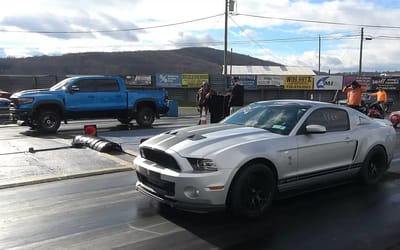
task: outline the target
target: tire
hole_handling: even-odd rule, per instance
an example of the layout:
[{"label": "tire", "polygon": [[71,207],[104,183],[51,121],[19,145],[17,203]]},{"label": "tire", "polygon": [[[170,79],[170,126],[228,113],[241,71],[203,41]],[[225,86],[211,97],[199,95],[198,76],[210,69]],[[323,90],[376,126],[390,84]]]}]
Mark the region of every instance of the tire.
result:
[{"label": "tire", "polygon": [[378,146],[372,149],[368,154],[363,163],[363,165],[360,171],[360,176],[363,183],[369,185],[375,184],[379,182],[383,178],[386,171],[388,167],[386,153],[385,151],[382,147]]},{"label": "tire", "polygon": [[43,110],[42,112],[41,110],[37,117],[37,130],[44,133],[53,133],[57,132],[58,128],[59,128],[61,123],[61,119],[59,113],[54,111],[48,110]]},{"label": "tire", "polygon": [[118,117],[117,119],[120,123],[125,124],[129,124],[132,120],[134,118],[128,117]]},{"label": "tire", "polygon": [[228,197],[227,209],[235,215],[251,218],[259,217],[266,212],[273,200],[276,190],[276,179],[271,169],[266,165],[259,163],[255,163],[246,167],[242,170],[232,183]]},{"label": "tire", "polygon": [[142,107],[138,112],[136,117],[136,121],[140,127],[150,127],[153,123],[155,119],[155,113],[152,108],[146,107]]}]

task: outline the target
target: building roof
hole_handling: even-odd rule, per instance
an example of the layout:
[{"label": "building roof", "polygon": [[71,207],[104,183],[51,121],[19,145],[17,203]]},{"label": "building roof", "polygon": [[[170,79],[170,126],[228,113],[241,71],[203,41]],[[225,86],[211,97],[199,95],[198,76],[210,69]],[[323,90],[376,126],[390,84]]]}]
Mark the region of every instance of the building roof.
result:
[{"label": "building roof", "polygon": [[257,66],[251,65],[247,66],[239,65],[227,65],[227,69],[229,74],[236,75],[272,75],[276,76],[297,75],[306,75],[308,76],[313,75],[311,76],[316,75],[314,71],[310,68],[306,67],[294,66]]}]

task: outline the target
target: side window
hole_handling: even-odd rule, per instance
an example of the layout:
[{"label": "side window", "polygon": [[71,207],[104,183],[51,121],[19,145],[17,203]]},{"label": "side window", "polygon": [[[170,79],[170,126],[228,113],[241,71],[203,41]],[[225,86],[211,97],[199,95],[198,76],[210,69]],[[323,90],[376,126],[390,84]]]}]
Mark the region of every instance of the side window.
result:
[{"label": "side window", "polygon": [[100,92],[107,92],[118,91],[120,90],[119,85],[117,81],[118,80],[110,79],[97,79],[99,80],[94,80],[96,81],[97,89]]},{"label": "side window", "polygon": [[79,88],[79,92],[95,92],[96,90],[96,86],[92,79],[83,79],[74,83],[73,85]]},{"label": "side window", "polygon": [[345,110],[333,108],[323,108],[316,110],[309,116],[305,122],[304,127],[310,124],[321,125],[326,127],[327,132],[344,131],[349,130],[350,126],[349,118],[347,113]]}]

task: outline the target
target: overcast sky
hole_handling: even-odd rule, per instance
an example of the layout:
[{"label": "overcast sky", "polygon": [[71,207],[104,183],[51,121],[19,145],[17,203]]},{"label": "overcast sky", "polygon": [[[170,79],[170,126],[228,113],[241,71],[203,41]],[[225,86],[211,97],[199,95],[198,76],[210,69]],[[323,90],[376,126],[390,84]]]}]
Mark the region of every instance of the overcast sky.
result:
[{"label": "overcast sky", "polygon": [[[58,55],[69,53],[95,51],[107,52],[116,51],[167,50],[185,47],[209,47],[224,50],[225,16],[225,0],[79,0],[16,0],[10,1],[0,0],[0,57],[24,57],[44,55]],[[234,52],[291,66],[308,66],[316,70],[336,72],[358,72],[361,46],[361,28],[364,27],[362,62],[362,71],[391,71],[400,70],[400,0],[348,0],[334,1],[312,0],[278,0],[274,1],[256,0],[236,0],[233,13],[228,17],[228,50]]]}]

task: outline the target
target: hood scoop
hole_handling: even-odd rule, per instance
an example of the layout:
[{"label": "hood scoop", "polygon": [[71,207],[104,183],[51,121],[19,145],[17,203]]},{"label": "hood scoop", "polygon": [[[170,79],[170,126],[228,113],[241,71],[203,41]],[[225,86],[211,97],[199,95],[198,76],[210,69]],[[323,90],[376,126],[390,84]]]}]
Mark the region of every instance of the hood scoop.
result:
[{"label": "hood scoop", "polygon": [[206,137],[199,134],[190,134],[186,136],[187,135],[183,135],[188,133],[184,133],[176,131],[169,131],[164,134],[172,135],[177,136],[178,136],[178,133],[182,139],[183,138],[189,139],[193,141],[202,140],[200,139],[205,139]]}]

